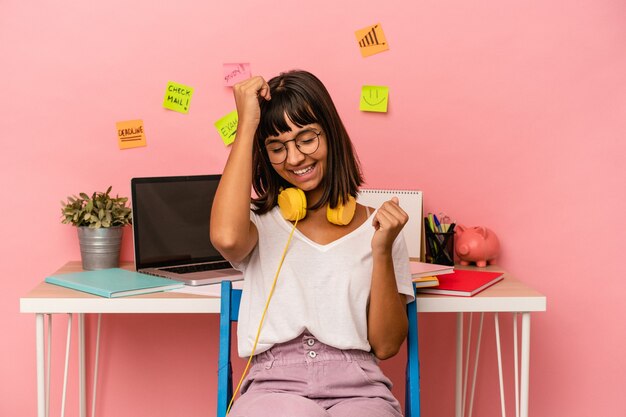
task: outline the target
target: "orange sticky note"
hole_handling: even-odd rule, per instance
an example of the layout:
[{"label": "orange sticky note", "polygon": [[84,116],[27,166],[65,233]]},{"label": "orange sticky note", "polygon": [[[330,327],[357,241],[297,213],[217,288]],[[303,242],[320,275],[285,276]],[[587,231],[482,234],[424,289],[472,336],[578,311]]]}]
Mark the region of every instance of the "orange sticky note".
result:
[{"label": "orange sticky note", "polygon": [[124,149],[146,146],[146,140],[144,128],[142,120],[133,120],[129,121],[116,122],[118,136],[119,148]]},{"label": "orange sticky note", "polygon": [[355,34],[362,56],[366,57],[388,50],[389,48],[384,32],[380,23],[356,31]]}]

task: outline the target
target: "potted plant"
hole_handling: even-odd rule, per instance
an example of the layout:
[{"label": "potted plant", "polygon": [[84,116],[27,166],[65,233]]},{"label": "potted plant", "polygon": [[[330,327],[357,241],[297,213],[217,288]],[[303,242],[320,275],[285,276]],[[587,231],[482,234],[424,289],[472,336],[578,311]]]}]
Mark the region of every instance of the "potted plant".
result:
[{"label": "potted plant", "polygon": [[126,206],[128,197],[110,196],[111,186],[104,192],[95,192],[90,196],[85,193],[69,196],[66,201],[61,201],[62,207],[62,224],[70,224],[77,227],[83,269],[92,270],[118,267],[123,227],[132,223],[132,213],[131,208]]}]

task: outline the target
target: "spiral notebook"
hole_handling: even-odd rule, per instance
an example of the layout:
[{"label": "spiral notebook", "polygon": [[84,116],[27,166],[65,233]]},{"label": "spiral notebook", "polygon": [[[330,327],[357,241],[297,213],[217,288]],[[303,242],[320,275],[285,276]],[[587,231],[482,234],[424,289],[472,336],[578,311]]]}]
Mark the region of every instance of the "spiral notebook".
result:
[{"label": "spiral notebook", "polygon": [[402,208],[409,216],[409,220],[403,229],[405,239],[410,257],[419,259],[421,254],[422,202],[423,196],[421,191],[412,190],[374,189],[361,189],[357,197],[357,201],[361,204],[377,209],[386,201],[390,200],[393,196],[397,196]]}]

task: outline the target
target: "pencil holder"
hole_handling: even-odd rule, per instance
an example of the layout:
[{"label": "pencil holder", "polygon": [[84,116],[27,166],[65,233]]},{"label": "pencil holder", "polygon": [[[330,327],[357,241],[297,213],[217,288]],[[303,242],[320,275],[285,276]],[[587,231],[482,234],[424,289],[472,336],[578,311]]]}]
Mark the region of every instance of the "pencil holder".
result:
[{"label": "pencil holder", "polygon": [[445,265],[454,265],[454,231],[446,232],[433,232],[427,229],[425,231],[426,255],[426,262],[431,263]]}]

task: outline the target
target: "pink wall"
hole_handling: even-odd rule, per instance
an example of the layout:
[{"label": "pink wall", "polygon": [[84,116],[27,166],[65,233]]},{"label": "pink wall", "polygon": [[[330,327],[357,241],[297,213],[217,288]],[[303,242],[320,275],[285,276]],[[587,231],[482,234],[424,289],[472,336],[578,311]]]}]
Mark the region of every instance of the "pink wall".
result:
[{"label": "pink wall", "polygon": [[[359,151],[369,186],[423,189],[426,211],[445,211],[465,225],[487,225],[499,235],[504,250],[500,265],[548,296],[548,312],[532,316],[530,413],[534,416],[625,416],[623,393],[626,373],[623,295],[626,285],[617,268],[623,252],[626,172],[623,160],[626,153],[626,3],[620,0],[473,2],[459,0],[391,3],[357,0],[303,3],[279,0],[271,6],[254,2],[141,1],[75,2],[27,2],[4,0],[0,6],[0,70],[3,98],[0,102],[2,239],[0,249],[5,266],[0,307],[0,416],[35,415],[34,316],[20,314],[18,298],[67,261],[80,258],[74,229],[59,222],[59,200],[72,193],[113,187],[114,191],[127,196],[131,176],[220,173],[228,153],[212,124],[235,107],[229,90],[221,85],[222,62],[251,62],[254,73],[270,76],[297,66],[315,72],[329,87]],[[106,316],[97,412],[101,415],[206,416],[214,413],[218,329],[216,316]],[[453,315],[421,316],[423,417],[453,415]],[[474,414],[489,417],[499,414],[492,323],[488,326]],[[363,60],[358,52],[353,31],[379,21],[383,26],[392,50]],[[362,84],[387,85],[391,89],[389,114],[360,113],[357,107]],[[115,122],[143,118],[149,146],[120,152],[117,146]],[[171,80],[196,88],[188,115],[165,111],[161,105],[166,83]],[[55,319],[53,382],[59,388],[66,318]],[[399,380],[402,357],[386,362],[385,368]],[[76,395],[71,395],[66,415],[76,416]],[[76,388],[76,365],[72,364],[69,389]],[[53,410],[58,410],[60,389],[52,391]],[[131,258],[128,232],[124,255]],[[512,327],[507,316],[504,332]]]}]

